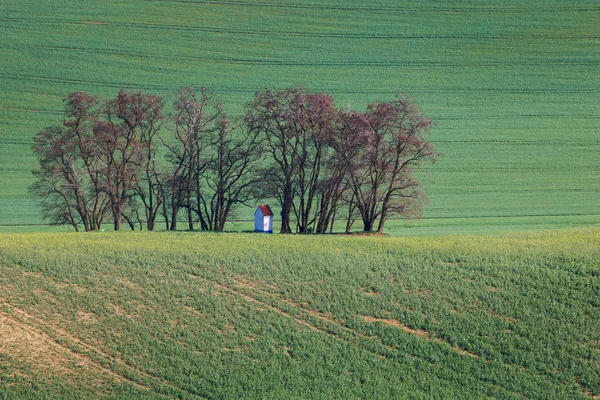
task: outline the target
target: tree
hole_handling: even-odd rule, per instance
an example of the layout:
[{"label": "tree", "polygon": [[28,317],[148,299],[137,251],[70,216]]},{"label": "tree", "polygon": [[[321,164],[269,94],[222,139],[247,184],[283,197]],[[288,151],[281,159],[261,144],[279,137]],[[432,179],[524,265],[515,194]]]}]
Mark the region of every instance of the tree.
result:
[{"label": "tree", "polygon": [[[141,178],[134,190],[135,194],[140,198],[144,207],[147,230],[154,230],[157,216],[164,200],[162,186],[162,176],[159,172],[156,162],[156,148],[154,140],[161,127],[162,117],[162,101],[159,96],[143,94],[139,92],[129,93],[120,92],[118,98],[118,116],[127,128],[134,131],[138,129],[137,136],[143,158],[141,165]],[[137,207],[131,208],[137,216]]]},{"label": "tree", "polygon": [[290,88],[282,91],[267,90],[256,94],[255,102],[249,104],[245,119],[246,126],[250,132],[259,132],[264,135],[266,144],[276,168],[263,169],[266,185],[266,195],[278,198],[280,202],[282,222],[281,233],[292,233],[290,216],[293,211],[297,221],[297,230],[301,233],[307,232],[309,228],[314,202],[317,195],[320,175],[326,144],[332,138],[336,111],[332,98],[322,93],[308,93],[304,88]]},{"label": "tree", "polygon": [[329,152],[324,157],[323,170],[323,177],[319,183],[318,190],[319,207],[316,216],[316,233],[326,233],[328,229],[332,232],[338,209],[343,205],[348,205],[348,213],[352,214],[353,203],[352,199],[347,200],[345,196],[350,186],[347,177],[351,168],[355,165],[354,161],[359,153],[366,143],[366,138],[364,134],[367,123],[363,115],[357,112],[340,110],[336,116],[335,127],[326,148]]},{"label": "tree", "polygon": [[[163,125],[162,100],[159,96],[121,90],[114,99],[105,102],[84,92],[71,93],[65,100],[66,118],[62,125],[47,128],[36,134],[34,147],[41,167],[33,173],[39,179],[31,188],[32,193],[41,198],[42,212],[53,224],[69,224],[78,230],[81,224],[86,231],[100,229],[103,220],[111,214],[115,230],[119,230],[123,220],[133,229],[146,223],[149,230],[154,230],[158,214],[164,215],[167,229],[176,230],[180,210],[185,208],[190,231],[198,221],[202,230],[222,231],[237,205],[259,198],[277,198],[281,206],[282,233],[292,233],[292,216],[296,221],[295,231],[299,233],[332,231],[335,220],[342,214],[346,219],[346,232],[360,216],[365,231],[383,231],[387,219],[392,215],[419,216],[425,199],[420,184],[413,173],[425,162],[435,160],[435,148],[426,138],[432,121],[423,115],[417,106],[399,95],[393,102],[371,104],[364,113],[348,110],[337,110],[330,96],[293,87],[285,90],[257,92],[254,102],[248,104],[243,123],[233,124],[220,102],[213,99],[204,88],[198,92],[188,88],[177,91],[173,115],[167,122],[174,137],[168,138],[159,133]],[[157,159],[157,137],[164,148],[169,165],[159,169]]]},{"label": "tree", "polygon": [[147,196],[143,199],[147,215],[153,218],[149,221],[153,229],[155,217],[158,209],[153,200],[160,194],[155,189],[155,177],[152,171],[153,163],[152,137],[155,135],[162,105],[161,99],[154,95],[145,95],[140,92],[130,94],[121,90],[115,99],[106,103],[102,109],[103,119],[98,120],[94,128],[95,140],[103,165],[100,170],[103,177],[103,189],[109,198],[115,230],[120,230],[124,212],[127,204],[131,202],[131,198],[140,193],[141,183],[144,179],[149,179]]},{"label": "tree", "polygon": [[433,144],[426,139],[432,122],[429,118],[425,117],[417,106],[399,94],[394,102],[370,104],[364,116],[366,123],[357,127],[353,134],[363,136],[365,143],[349,170],[349,180],[353,194],[353,201],[359,211],[365,231],[372,231],[377,220],[379,220],[377,232],[383,232],[386,221],[392,215],[402,215],[407,218],[419,216],[424,199],[420,183],[414,176],[414,170],[426,161],[434,160],[436,156]]},{"label": "tree", "polygon": [[208,133],[214,129],[215,122],[219,120],[220,114],[207,91],[204,87],[200,92],[200,96],[191,88],[184,88],[177,93],[174,105],[175,113],[171,130],[176,142],[162,141],[168,149],[167,158],[172,165],[172,171],[167,180],[171,202],[171,230],[177,230],[177,217],[179,210],[184,206],[187,210],[189,230],[194,230],[194,210],[199,217],[202,229],[208,230],[208,226],[198,204],[202,204],[201,183],[201,177],[207,167],[205,153],[209,140]]},{"label": "tree", "polygon": [[[301,114],[297,116],[299,124],[296,134],[299,142],[297,158],[299,162],[294,181],[295,185],[294,196],[294,211],[297,221],[297,228],[300,233],[306,233],[314,222],[313,211],[317,197],[320,191],[329,188],[325,185],[335,184],[335,175],[324,179],[322,175],[323,171],[333,155],[330,146],[334,138],[337,113],[333,99],[329,96],[322,93],[310,93],[304,96],[304,105],[301,109]],[[335,174],[335,169],[330,169],[325,171]]]},{"label": "tree", "polygon": [[67,117],[62,125],[44,129],[35,136],[33,148],[38,157],[40,168],[33,173],[39,179],[30,189],[33,194],[42,199],[42,211],[45,218],[56,224],[70,224],[77,232],[81,223],[86,231],[99,230],[108,210],[108,199],[102,188],[99,153],[95,144],[94,130],[98,117],[99,99],[83,92],[74,92],[65,99],[65,110]]},{"label": "tree", "polygon": [[218,231],[223,231],[227,220],[235,206],[239,204],[247,204],[252,197],[251,186],[257,184],[259,179],[256,173],[262,157],[263,150],[259,132],[233,128],[226,114],[221,109],[218,129],[214,130],[207,150],[208,156],[207,167],[202,180],[203,184],[201,194],[203,212],[206,217],[209,230]]},{"label": "tree", "polygon": [[175,139],[175,143],[164,142],[169,149],[168,158],[172,165],[172,172],[169,180],[171,184],[171,230],[176,230],[178,208],[184,207],[188,210],[188,225],[193,230],[195,220],[199,221],[202,230],[223,231],[228,218],[237,204],[246,204],[251,197],[250,186],[256,182],[255,173],[262,151],[259,133],[246,130],[232,124],[221,103],[213,98],[205,88],[198,93],[189,87],[178,92],[175,104],[175,116],[172,130]]},{"label": "tree", "polygon": [[88,202],[85,197],[84,184],[76,172],[74,162],[77,152],[73,142],[63,127],[58,126],[44,129],[34,137],[34,149],[38,155],[40,169],[32,171],[37,180],[30,190],[33,194],[41,199],[42,215],[56,225],[69,224],[77,231],[79,231],[79,224],[83,223],[86,231],[91,230],[86,215],[86,206]]}]

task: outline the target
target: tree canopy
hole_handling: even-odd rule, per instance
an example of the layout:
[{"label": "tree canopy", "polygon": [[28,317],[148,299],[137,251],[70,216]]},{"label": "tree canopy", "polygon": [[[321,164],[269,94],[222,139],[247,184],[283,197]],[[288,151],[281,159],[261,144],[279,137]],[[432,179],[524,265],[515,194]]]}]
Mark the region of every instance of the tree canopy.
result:
[{"label": "tree canopy", "polygon": [[345,219],[347,233],[357,218],[363,221],[363,231],[383,231],[386,221],[393,216],[419,217],[425,202],[424,191],[414,172],[425,163],[435,160],[437,153],[427,137],[432,123],[413,102],[399,94],[393,101],[370,104],[364,112],[338,108],[331,96],[298,87],[258,92],[242,118],[230,118],[222,104],[206,90],[182,89],[176,93],[172,114],[165,113],[162,99],[157,95],[121,90],[114,99],[102,99],[84,92],[71,93],[65,100],[65,119],[62,124],[46,128],[35,135],[34,148],[40,167],[33,172],[37,179],[30,192],[40,200],[43,214],[52,224],[67,224],[78,230],[97,230],[110,218],[116,231],[126,222],[131,229],[154,229],[161,215],[166,229],[177,230],[180,214],[184,212],[189,230],[223,231],[228,220],[239,205],[251,206],[264,199],[276,199],[281,209],[281,233],[332,232],[335,220]]}]

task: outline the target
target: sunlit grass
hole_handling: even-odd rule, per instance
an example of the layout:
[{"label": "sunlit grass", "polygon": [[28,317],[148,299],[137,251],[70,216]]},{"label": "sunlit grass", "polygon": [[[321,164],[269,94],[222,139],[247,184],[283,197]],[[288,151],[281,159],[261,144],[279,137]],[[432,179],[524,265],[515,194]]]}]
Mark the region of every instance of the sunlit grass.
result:
[{"label": "sunlit grass", "polygon": [[[583,398],[600,394],[600,230],[592,228],[507,234],[416,238],[177,233],[74,233],[0,234],[0,312],[50,336],[70,351],[90,358],[95,363],[82,365],[83,374],[109,370],[122,377],[118,385],[106,377],[102,393],[139,392],[152,397],[160,395],[217,398],[261,397],[276,398],[412,398],[416,397]],[[37,393],[59,398],[79,384],[81,393],[94,397],[94,385],[82,377],[77,383],[67,375],[36,373]],[[0,362],[0,378],[11,385],[8,393],[21,393],[32,386],[29,368],[8,352]]]}]

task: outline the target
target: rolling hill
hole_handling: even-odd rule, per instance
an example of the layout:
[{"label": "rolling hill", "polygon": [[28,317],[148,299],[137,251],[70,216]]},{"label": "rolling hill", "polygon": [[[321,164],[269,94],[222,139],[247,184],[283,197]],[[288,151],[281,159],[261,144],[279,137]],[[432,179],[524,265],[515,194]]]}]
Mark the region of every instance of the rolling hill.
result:
[{"label": "rolling hill", "polygon": [[0,234],[0,399],[131,398],[237,399],[242,398],[295,399],[402,398],[597,399],[600,392],[600,229],[591,228],[530,233],[416,238],[225,234],[149,232],[42,233]]},{"label": "rolling hill", "polygon": [[295,84],[332,94],[339,105],[361,109],[374,100],[389,100],[400,91],[414,99],[437,124],[430,136],[444,156],[429,169],[424,182],[430,200],[423,221],[407,230],[399,223],[396,231],[412,233],[508,230],[597,224],[600,220],[600,8],[596,1],[463,1],[447,0],[394,2],[390,0],[334,2],[193,0],[105,1],[0,1],[0,214],[0,226],[42,224],[38,208],[27,192],[36,162],[31,150],[32,138],[39,129],[62,121],[62,99],[70,92],[83,90],[109,97],[122,88],[158,93],[170,102],[176,89],[186,86],[207,87],[223,99],[230,113],[239,116],[256,91],[267,87],[282,88]]}]

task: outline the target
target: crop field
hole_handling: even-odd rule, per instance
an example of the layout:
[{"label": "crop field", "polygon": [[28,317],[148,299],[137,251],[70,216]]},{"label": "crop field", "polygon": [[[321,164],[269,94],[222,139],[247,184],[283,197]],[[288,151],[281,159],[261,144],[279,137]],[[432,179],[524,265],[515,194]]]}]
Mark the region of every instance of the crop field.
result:
[{"label": "crop field", "polygon": [[62,122],[62,99],[70,92],[83,90],[109,97],[122,88],[158,93],[170,102],[176,89],[186,86],[207,87],[221,97],[230,113],[240,116],[256,90],[301,84],[312,90],[330,92],[339,104],[361,109],[374,100],[388,101],[399,91],[413,98],[437,124],[430,136],[444,156],[424,174],[425,187],[430,199],[422,224],[407,230],[414,234],[434,232],[474,232],[491,220],[494,231],[589,225],[600,222],[600,8],[596,0],[544,1],[506,0],[476,1],[441,0],[396,2],[391,0],[328,2],[290,0],[272,1],[175,1],[165,0],[139,1],[0,1],[0,226],[42,224],[39,211],[27,192],[36,162],[31,150],[32,136],[43,127]]},{"label": "crop field", "polygon": [[183,398],[506,398],[597,399],[600,394],[600,229],[585,229],[492,235],[403,238],[363,236],[303,236],[183,233],[125,233],[101,232],[90,234],[40,233],[0,234],[0,398],[87,398],[108,397],[161,398],[175,396]]}]

